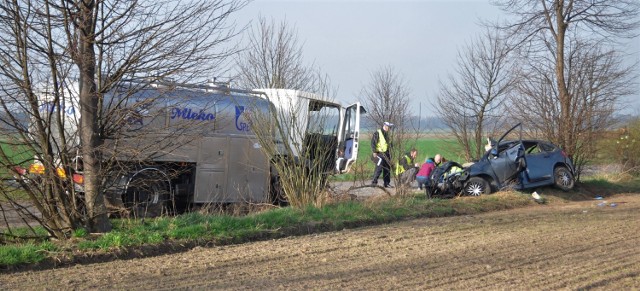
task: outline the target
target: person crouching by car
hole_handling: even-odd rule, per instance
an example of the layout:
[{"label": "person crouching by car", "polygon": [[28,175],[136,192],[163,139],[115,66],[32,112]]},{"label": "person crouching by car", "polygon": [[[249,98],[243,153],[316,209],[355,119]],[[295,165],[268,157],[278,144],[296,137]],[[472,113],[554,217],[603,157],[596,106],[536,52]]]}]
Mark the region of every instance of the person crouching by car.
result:
[{"label": "person crouching by car", "polygon": [[406,153],[401,157],[396,165],[396,169],[395,173],[399,178],[400,183],[404,185],[409,185],[414,180],[419,166],[415,163],[415,159],[417,156],[417,149],[411,149],[411,151]]},{"label": "person crouching by car", "polygon": [[416,175],[416,180],[419,188],[421,191],[428,181],[430,175],[433,170],[437,166],[432,158],[427,158],[418,171]]},{"label": "person crouching by car", "polygon": [[434,158],[432,159],[436,167],[437,167],[446,162],[446,159],[440,154],[436,154]]}]

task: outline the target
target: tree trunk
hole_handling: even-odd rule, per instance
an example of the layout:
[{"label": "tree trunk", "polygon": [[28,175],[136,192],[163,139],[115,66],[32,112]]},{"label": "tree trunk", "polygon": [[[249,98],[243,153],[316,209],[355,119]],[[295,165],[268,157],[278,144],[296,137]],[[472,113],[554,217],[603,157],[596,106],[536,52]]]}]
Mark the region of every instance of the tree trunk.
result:
[{"label": "tree trunk", "polygon": [[559,130],[557,138],[559,146],[565,150],[570,157],[574,154],[574,149],[569,146],[574,143],[570,142],[571,137],[570,130],[572,122],[571,117],[571,96],[568,90],[565,78],[565,54],[564,50],[565,38],[565,33],[567,29],[567,25],[564,21],[564,9],[562,1],[557,1],[555,7],[556,11],[556,22],[557,26],[555,38],[556,42],[556,76],[558,91],[560,102],[560,111]]},{"label": "tree trunk", "polygon": [[84,183],[87,212],[87,226],[91,232],[109,232],[112,227],[108,217],[103,194],[100,188],[99,172],[101,168],[97,149],[101,143],[98,134],[98,122],[97,118],[98,108],[98,97],[95,76],[96,67],[95,62],[94,38],[93,11],[95,3],[91,2],[85,2],[80,5],[81,9],[79,17],[81,18],[79,33],[79,49],[76,61],[79,67],[80,75],[80,101],[81,105],[80,132],[81,145],[84,167]]}]

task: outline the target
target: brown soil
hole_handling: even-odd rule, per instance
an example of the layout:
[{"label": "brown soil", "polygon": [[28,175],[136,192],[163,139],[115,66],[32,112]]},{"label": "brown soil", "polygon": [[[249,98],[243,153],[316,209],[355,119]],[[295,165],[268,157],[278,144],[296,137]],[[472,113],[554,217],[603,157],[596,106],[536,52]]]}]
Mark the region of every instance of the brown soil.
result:
[{"label": "brown soil", "polygon": [[621,194],[599,200],[561,202],[471,216],[419,219],[384,225],[221,247],[197,247],[185,252],[150,257],[73,266],[55,269],[0,274],[0,290],[42,289],[46,290],[91,289],[368,289],[577,289],[589,288],[613,290],[640,289],[640,194]]}]

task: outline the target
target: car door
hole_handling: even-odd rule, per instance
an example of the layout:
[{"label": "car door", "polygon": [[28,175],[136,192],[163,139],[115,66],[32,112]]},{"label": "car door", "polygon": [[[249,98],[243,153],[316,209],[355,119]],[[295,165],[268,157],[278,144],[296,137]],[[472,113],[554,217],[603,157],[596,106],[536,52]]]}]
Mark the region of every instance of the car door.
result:
[{"label": "car door", "polygon": [[499,150],[497,154],[490,157],[490,163],[496,178],[497,178],[500,185],[509,180],[513,178],[518,172],[518,161],[520,156],[521,158],[522,146],[519,141],[515,141],[500,145]]},{"label": "car door", "polygon": [[525,183],[525,188],[527,183],[538,183],[542,181],[553,179],[553,168],[556,161],[554,154],[556,149],[553,145],[536,141],[527,145],[525,153],[526,167],[525,172],[527,179],[522,183]]},{"label": "car door", "polygon": [[[521,170],[521,160],[524,155],[524,150],[522,142],[522,128],[521,123],[518,123],[502,135],[492,150],[492,154],[490,156],[490,162],[494,173],[498,183],[501,185],[506,181],[514,178]],[[517,128],[520,129],[518,140],[507,142],[502,141]]]},{"label": "car door", "polygon": [[358,103],[353,104],[346,108],[344,108],[339,132],[339,138],[340,142],[338,144],[336,164],[336,172],[339,174],[348,172],[350,168],[357,159],[359,141],[360,125],[360,115],[366,113],[366,109]]}]

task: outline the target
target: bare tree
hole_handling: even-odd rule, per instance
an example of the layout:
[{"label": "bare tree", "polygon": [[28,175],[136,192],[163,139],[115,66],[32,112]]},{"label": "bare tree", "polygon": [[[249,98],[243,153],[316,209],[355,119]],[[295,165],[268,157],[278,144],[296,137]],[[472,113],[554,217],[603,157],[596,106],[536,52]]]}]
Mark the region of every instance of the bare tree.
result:
[{"label": "bare tree", "polygon": [[[327,142],[332,140],[331,134],[337,134],[331,127],[337,125],[332,122],[340,113],[320,103],[291,103],[266,114],[252,114],[253,123],[272,126],[256,126],[252,127],[265,155],[269,157],[272,177],[270,191],[273,199],[280,202],[286,201],[290,206],[302,208],[311,205],[320,205],[325,202],[327,176],[332,173],[336,153],[326,150],[336,148]],[[261,16],[258,22],[252,28],[248,36],[248,47],[237,56],[236,62],[238,73],[236,81],[241,88],[250,89],[264,88],[297,90],[300,94],[316,93],[315,97],[331,102],[336,96],[337,90],[330,85],[330,78],[314,65],[305,63],[302,43],[300,43],[295,28],[284,21],[277,23],[273,20],[269,21]],[[294,141],[289,143],[274,144],[274,133],[277,138]],[[297,123],[308,119],[310,123],[301,125]],[[292,96],[275,96],[284,99]]]},{"label": "bare tree", "polygon": [[265,17],[260,17],[258,23],[250,30],[248,47],[238,55],[237,62],[238,71],[237,82],[241,88],[251,89],[260,88],[285,88],[317,93],[326,96],[335,96],[335,91],[329,87],[330,79],[312,64],[304,63],[303,44],[299,43],[297,32],[285,20],[277,24],[274,20],[268,21]]},{"label": "bare tree", "polygon": [[[111,229],[104,202],[102,185],[104,161],[112,158],[104,156],[103,145],[121,125],[123,115],[118,113],[129,103],[121,98],[117,104],[108,104],[104,96],[124,82],[134,81],[133,91],[142,89],[153,81],[170,77],[177,81],[187,81],[211,75],[213,71],[221,69],[226,58],[236,51],[232,48],[222,48],[236,33],[233,27],[225,24],[229,15],[243,6],[246,2],[231,0],[174,2],[170,1],[62,1],[33,0],[0,3],[0,85],[4,112],[3,121],[12,132],[11,139],[17,147],[33,155],[45,167],[39,183],[23,179],[18,180],[42,215],[42,223],[53,237],[66,238],[74,228],[85,227],[90,231],[103,232]],[[71,176],[78,148],[82,156],[84,171],[84,203],[77,204],[78,195]],[[30,161],[13,159],[3,152],[5,166],[18,174],[13,166],[22,165]],[[22,124],[29,121],[29,128]]]},{"label": "bare tree", "polygon": [[406,82],[392,67],[388,66],[379,69],[371,74],[369,84],[363,87],[361,95],[365,98],[364,103],[370,117],[374,121],[381,125],[385,120],[395,124],[397,128],[403,128],[408,123],[409,90]]},{"label": "bare tree", "polygon": [[505,40],[501,39],[497,31],[487,30],[483,35],[478,37],[459,51],[456,71],[454,75],[449,75],[447,81],[440,81],[440,93],[437,99],[437,112],[455,137],[462,146],[467,162],[478,158],[484,153],[483,142],[483,136],[490,136],[502,122],[506,97],[513,84],[512,72],[514,63],[509,59],[509,48]]},{"label": "bare tree", "polygon": [[[576,51],[571,46],[589,39],[605,44],[611,44],[619,37],[632,37],[640,22],[637,18],[640,11],[640,2],[633,0],[611,0],[603,1],[581,0],[543,0],[539,1],[519,0],[495,1],[503,10],[514,16],[513,20],[500,27],[508,33],[510,38],[517,41],[524,58],[551,61],[552,71],[547,70],[549,64],[544,63],[544,73],[551,73],[553,77],[537,76],[536,80],[552,81],[552,87],[546,87],[545,92],[555,92],[557,104],[555,108],[557,112],[553,139],[572,157],[578,153],[580,144],[577,137],[586,133],[577,131],[583,129],[579,122],[585,121],[574,118],[575,107],[584,97],[581,92],[592,92],[591,88],[587,87],[577,91],[569,77],[577,64],[571,62],[577,59],[569,54]],[[621,96],[615,90],[609,93],[599,92],[610,96],[610,101],[617,102]],[[526,74],[531,77],[535,70]]]},{"label": "bare tree", "polygon": [[327,177],[335,172],[337,156],[336,148],[345,142],[338,140],[338,134],[341,111],[339,106],[326,97],[306,92],[293,90],[267,90],[265,96],[274,106],[269,110],[254,110],[251,114],[251,129],[255,134],[262,151],[268,158],[270,162],[271,181],[270,190],[271,199],[279,204],[285,203],[296,208],[303,209],[311,205],[320,206],[326,202],[328,192],[326,191]]},{"label": "bare tree", "polygon": [[[633,68],[623,65],[621,55],[614,50],[606,49],[599,43],[581,41],[576,39],[570,43],[567,56],[567,73],[565,77],[568,83],[568,93],[572,96],[569,113],[572,121],[570,131],[570,138],[574,152],[573,158],[578,170],[595,154],[598,139],[601,133],[609,128],[616,121],[614,115],[619,98],[634,93],[635,78],[632,72]],[[529,60],[522,64],[518,84],[513,96],[510,111],[521,120],[528,120],[527,125],[534,135],[543,136],[552,141],[557,142],[565,137],[558,123],[562,123],[562,113],[560,93],[555,82],[552,78],[555,65],[553,61],[542,57]]]},{"label": "bare tree", "polygon": [[[362,88],[361,94],[364,98],[364,103],[371,120],[373,120],[380,128],[385,121],[393,123],[394,125],[390,135],[390,153],[391,159],[388,164],[393,167],[407,149],[410,140],[408,134],[410,130],[410,125],[409,99],[410,91],[403,77],[397,73],[391,66],[381,67],[376,71],[371,73],[371,79],[368,85]],[[399,176],[394,176],[395,184],[399,186]],[[399,194],[404,193],[401,188]]]}]

